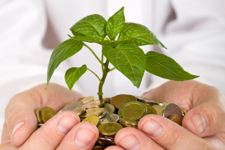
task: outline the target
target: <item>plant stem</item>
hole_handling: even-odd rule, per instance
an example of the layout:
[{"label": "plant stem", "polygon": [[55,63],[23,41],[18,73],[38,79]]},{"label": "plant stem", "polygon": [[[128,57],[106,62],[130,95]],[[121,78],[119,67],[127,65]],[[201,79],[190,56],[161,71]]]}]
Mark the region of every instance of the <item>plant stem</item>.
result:
[{"label": "plant stem", "polygon": [[103,103],[103,96],[101,95],[103,95],[102,91],[104,82],[105,82],[106,77],[109,71],[108,64],[109,66],[109,62],[107,59],[105,63],[104,64],[102,72],[103,70],[103,74],[101,80],[102,82],[99,83],[99,88],[98,93],[99,99],[101,103],[102,105]]},{"label": "plant stem", "polygon": [[102,82],[100,78],[95,72],[88,68],[86,69],[88,70],[96,76],[100,82]]},{"label": "plant stem", "polygon": [[88,48],[96,58],[99,62],[102,66],[103,64],[103,63],[98,57],[92,49],[87,45],[83,42],[84,46]]}]

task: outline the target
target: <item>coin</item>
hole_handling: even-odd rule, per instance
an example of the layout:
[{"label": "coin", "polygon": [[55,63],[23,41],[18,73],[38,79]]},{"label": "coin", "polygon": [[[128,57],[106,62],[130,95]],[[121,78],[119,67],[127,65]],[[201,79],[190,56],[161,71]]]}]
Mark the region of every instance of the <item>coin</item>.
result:
[{"label": "coin", "polygon": [[79,108],[75,108],[74,110],[71,110],[76,113],[78,116],[82,114],[86,111],[86,109],[81,107],[77,107]]},{"label": "coin", "polygon": [[112,136],[116,134],[119,130],[123,128],[122,125],[118,124],[120,123],[108,122],[110,123],[106,123],[99,125],[99,127],[98,128],[101,135]]},{"label": "coin", "polygon": [[120,118],[119,121],[119,123],[125,127],[132,127],[137,128],[137,126],[138,122],[133,120],[123,119],[125,118]]},{"label": "coin", "polygon": [[176,115],[171,115],[169,118],[169,119],[178,124],[182,126],[182,118]]},{"label": "coin", "polygon": [[96,108],[100,107],[101,102],[99,101],[101,100],[93,100],[95,101],[88,102],[82,105],[81,107],[86,108]]},{"label": "coin", "polygon": [[55,115],[57,114],[57,110],[56,112],[53,108],[47,107],[46,107],[41,110],[41,114],[42,122],[44,123],[54,116]]},{"label": "coin", "polygon": [[169,103],[165,102],[160,102],[156,101],[156,104],[161,106],[165,106]]},{"label": "coin", "polygon": [[77,100],[77,101],[81,101],[85,103],[88,102],[94,101],[96,99],[92,96],[88,96],[90,97],[84,97]]},{"label": "coin", "polygon": [[91,149],[94,150],[104,150],[104,147],[100,145],[96,145]]},{"label": "coin", "polygon": [[83,102],[81,101],[72,101],[74,102],[70,102],[70,103],[65,105],[62,109],[62,111],[72,111],[77,108],[81,107],[83,104]]},{"label": "coin", "polygon": [[146,103],[152,105],[156,104],[156,102],[154,101],[140,96],[136,96],[137,100],[143,103]]},{"label": "coin", "polygon": [[106,116],[107,113],[105,109],[103,108],[102,107],[103,113],[97,117],[101,118],[99,119],[101,119]]},{"label": "coin", "polygon": [[41,109],[40,108],[36,108],[35,111],[36,119],[37,117],[38,124],[41,123],[42,123],[41,114]]},{"label": "coin", "polygon": [[130,120],[137,120],[144,116],[145,115],[147,111],[147,107],[142,103],[137,101],[131,101],[133,102],[129,102],[123,105],[119,110],[118,114],[120,118],[122,118]]},{"label": "coin", "polygon": [[100,122],[100,120],[98,116],[89,116],[85,118],[82,122],[89,122],[95,125],[96,126],[98,126]]},{"label": "coin", "polygon": [[184,117],[187,113],[187,111],[186,110],[182,110],[182,116]]},{"label": "coin", "polygon": [[107,113],[113,113],[115,111],[115,107],[111,104],[110,103],[106,103],[105,102],[104,107]]},{"label": "coin", "polygon": [[113,136],[106,136],[100,135],[97,141],[97,143],[105,147],[112,145],[115,145],[114,138]]},{"label": "coin", "polygon": [[182,112],[179,106],[173,103],[170,103],[166,105],[163,111],[163,117],[169,118],[171,115],[176,115],[180,117],[181,118],[183,118]]},{"label": "coin", "polygon": [[147,108],[147,114],[156,114],[157,116],[157,111],[150,105],[149,104],[145,104],[145,105]]},{"label": "coin", "polygon": [[101,124],[111,122],[118,122],[119,120],[119,116],[118,115],[114,113],[109,113],[111,114],[106,114],[106,116],[102,119],[101,120]]},{"label": "coin", "polygon": [[158,115],[163,116],[163,111],[165,107],[164,106],[156,105],[151,106],[156,110],[157,114]]},{"label": "coin", "polygon": [[86,112],[80,115],[81,118],[85,118],[89,116],[99,116],[103,113],[103,109],[101,108],[90,108],[86,109]]},{"label": "coin", "polygon": [[104,103],[110,103],[110,101],[111,99],[107,97],[105,98],[103,98]]},{"label": "coin", "polygon": [[137,100],[134,96],[130,95],[120,94],[122,95],[119,95],[112,97],[110,103],[113,105],[118,109],[123,105],[126,103],[133,101],[137,101]]}]

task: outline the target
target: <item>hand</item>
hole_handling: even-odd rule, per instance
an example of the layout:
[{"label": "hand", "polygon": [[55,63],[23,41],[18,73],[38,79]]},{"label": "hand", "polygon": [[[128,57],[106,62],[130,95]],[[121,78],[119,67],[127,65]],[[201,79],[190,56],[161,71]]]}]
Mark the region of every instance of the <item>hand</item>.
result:
[{"label": "hand", "polygon": [[1,150],[17,149],[30,150],[46,150],[65,149],[70,150],[74,149],[91,150],[96,141],[98,137],[99,131],[93,124],[86,122],[79,123],[80,121],[79,117],[75,113],[68,111],[63,112],[59,113],[46,122],[42,127],[37,130],[37,121],[36,117],[34,113],[35,108],[42,108],[47,106],[52,108],[58,111],[67,103],[83,96],[78,93],[73,91],[69,91],[68,89],[63,87],[56,84],[50,84],[46,91],[45,88],[46,84],[43,84],[26,91],[18,94],[13,97],[10,101],[6,109],[5,114],[5,121],[3,129],[2,137],[2,141],[0,147]]},{"label": "hand", "polygon": [[115,143],[119,146],[110,147],[106,150],[120,150],[123,148],[127,150],[132,149],[132,150],[159,149],[176,150],[174,149],[193,150],[205,149],[210,150],[221,150],[225,148],[225,99],[223,95],[215,88],[195,81],[190,81],[180,82],[170,81],[157,88],[152,90],[144,95],[144,97],[157,101],[161,101],[178,104],[180,107],[188,112],[183,120],[182,126],[180,126],[166,118],[160,116],[154,115],[148,115],[144,117],[139,121],[138,128],[139,130],[132,128],[127,128],[120,130],[117,134],[115,138]]}]

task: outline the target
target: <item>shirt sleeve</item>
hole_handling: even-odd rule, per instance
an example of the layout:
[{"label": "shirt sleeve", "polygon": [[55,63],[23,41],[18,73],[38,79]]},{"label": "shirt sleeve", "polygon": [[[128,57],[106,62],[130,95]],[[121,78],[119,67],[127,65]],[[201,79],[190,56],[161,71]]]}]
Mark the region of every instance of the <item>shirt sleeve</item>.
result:
[{"label": "shirt sleeve", "polygon": [[[2,126],[4,121],[4,111],[11,97],[17,93],[28,89],[42,83],[46,83],[47,79],[47,68],[49,59],[53,49],[49,49],[43,46],[43,38],[47,29],[47,19],[45,11],[45,6],[42,0],[20,1],[13,0],[9,1],[8,0],[4,0],[0,2],[0,53],[0,96],[1,94],[0,101],[1,102],[0,109],[0,130],[2,130]],[[64,72],[57,69],[54,73],[54,75],[51,80],[51,82],[66,86],[64,79]],[[75,90],[79,90],[78,86]]]}]

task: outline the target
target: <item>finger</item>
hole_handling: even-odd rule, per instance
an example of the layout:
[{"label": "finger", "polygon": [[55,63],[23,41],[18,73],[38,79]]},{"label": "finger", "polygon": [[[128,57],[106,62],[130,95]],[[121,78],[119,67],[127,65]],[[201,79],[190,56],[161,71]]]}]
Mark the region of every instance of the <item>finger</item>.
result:
[{"label": "finger", "polygon": [[202,103],[202,104],[194,108],[187,113],[183,120],[182,125],[190,131],[196,135],[197,135],[200,137],[207,137],[212,136],[220,132],[221,130],[225,125],[225,117],[224,119],[225,113],[221,107],[214,103],[209,103],[205,102],[207,103]]},{"label": "finger", "polygon": [[165,148],[163,148],[157,144],[150,138],[140,131],[134,128],[124,128],[117,133],[115,137],[115,143],[119,146],[127,150],[146,150],[155,150],[155,149],[159,150],[163,150]]},{"label": "finger", "polygon": [[197,82],[197,81],[192,80],[190,81],[180,82],[170,81],[151,91],[143,96],[150,98],[154,100],[163,101],[171,103],[175,103],[179,105],[183,109],[188,111],[187,115],[184,118],[183,122],[183,126],[189,130],[196,135],[201,137],[205,137],[214,135],[219,132],[221,128],[225,126],[225,117],[224,119],[225,111],[224,113],[225,107],[225,102],[224,104],[225,99],[222,93],[215,88],[211,86]]},{"label": "finger", "polygon": [[137,127],[153,140],[160,145],[166,149],[170,150],[179,149],[209,149],[208,145],[203,139],[198,137],[181,126],[161,116],[153,115],[147,115],[141,119]]},{"label": "finger", "polygon": [[91,150],[94,145],[96,142],[99,135],[99,132],[96,126],[95,127],[92,123],[86,122],[82,122],[73,127],[73,128],[65,137],[62,141],[57,149],[58,150],[75,150],[73,149],[80,150]]},{"label": "finger", "polygon": [[[48,106],[58,110],[66,103],[69,101],[73,101],[76,97],[78,98],[82,96],[77,93],[76,93],[56,84],[49,84],[49,85],[46,91],[45,88],[46,84],[43,84],[26,91],[18,94],[13,97],[7,107],[5,113],[5,120],[7,127],[9,135],[14,146],[18,147],[24,143],[28,138],[36,129],[37,125],[37,121],[36,117],[34,113],[35,108],[42,108]],[[9,139],[5,139],[3,140],[7,140]]]},{"label": "finger", "polygon": [[44,149],[51,150],[55,150],[58,146],[62,140],[66,135],[75,125],[79,123],[79,117],[74,113],[69,111],[65,111],[58,114],[46,122],[43,126],[33,133],[30,137],[21,147],[21,149],[26,149],[39,150]]},{"label": "finger", "polygon": [[104,149],[105,150],[124,150],[124,149],[118,146],[110,146]]}]

